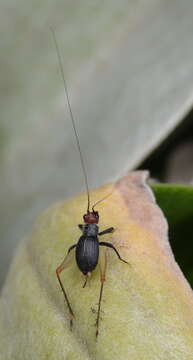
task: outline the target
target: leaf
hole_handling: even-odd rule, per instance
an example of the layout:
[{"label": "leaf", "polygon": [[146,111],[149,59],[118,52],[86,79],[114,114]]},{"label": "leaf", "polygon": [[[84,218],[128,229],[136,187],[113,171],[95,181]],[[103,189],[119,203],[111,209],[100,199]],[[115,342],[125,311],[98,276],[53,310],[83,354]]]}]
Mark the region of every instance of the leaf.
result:
[{"label": "leaf", "polygon": [[172,359],[189,360],[193,352],[192,336],[193,332],[193,293],[175,261],[167,239],[167,224],[162,213],[156,204],[152,193],[145,183],[147,172],[134,172],[113,185],[108,185],[91,192],[92,203],[108,194],[112,194],[97,206],[100,216],[100,230],[113,226],[117,229],[112,235],[108,234],[103,237],[113,243],[123,258],[129,262],[131,266],[119,261],[113,252],[108,250],[108,264],[102,304],[102,317],[99,329],[99,335],[96,342],[94,322],[96,317],[94,310],[98,303],[100,284],[100,273],[98,268],[93,272],[89,286],[82,288],[84,280],[75,263],[63,272],[61,276],[75,314],[74,328],[70,331],[68,310],[56,279],[55,269],[63,260],[69,246],[78,240],[79,232],[77,225],[81,220],[86,208],[86,198],[84,194],[65,203],[58,203],[46,211],[38,220],[27,242],[21,244],[10,270],[0,301],[0,346],[3,359],[15,360],[34,358],[38,359],[99,360],[127,359],[138,360],[174,360]]},{"label": "leaf", "polygon": [[191,186],[162,184],[157,184],[152,186],[156,199],[159,205],[163,211],[166,217],[169,224],[169,236],[171,245],[175,255],[176,259],[188,280],[193,285],[193,240],[193,227],[192,223],[193,215],[193,187]]}]

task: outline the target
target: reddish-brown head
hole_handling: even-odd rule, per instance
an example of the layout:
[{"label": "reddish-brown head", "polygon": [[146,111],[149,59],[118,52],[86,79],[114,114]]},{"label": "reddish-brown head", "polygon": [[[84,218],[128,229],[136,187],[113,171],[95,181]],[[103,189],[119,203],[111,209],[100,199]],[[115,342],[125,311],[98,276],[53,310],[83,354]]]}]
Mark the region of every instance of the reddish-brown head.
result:
[{"label": "reddish-brown head", "polygon": [[98,224],[99,220],[99,215],[98,211],[94,211],[94,209],[92,212],[88,211],[86,212],[88,213],[84,214],[83,219],[86,224]]}]

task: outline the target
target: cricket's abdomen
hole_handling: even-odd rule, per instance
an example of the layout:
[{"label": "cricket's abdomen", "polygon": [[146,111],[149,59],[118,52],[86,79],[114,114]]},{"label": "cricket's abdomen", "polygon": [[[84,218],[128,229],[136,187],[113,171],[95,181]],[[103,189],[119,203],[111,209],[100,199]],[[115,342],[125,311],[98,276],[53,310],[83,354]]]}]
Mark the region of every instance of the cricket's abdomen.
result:
[{"label": "cricket's abdomen", "polygon": [[99,245],[98,238],[95,236],[83,236],[85,235],[81,236],[77,244],[76,249],[76,261],[79,268],[81,272],[85,275],[89,272],[92,272],[95,268],[98,262],[99,252]]}]

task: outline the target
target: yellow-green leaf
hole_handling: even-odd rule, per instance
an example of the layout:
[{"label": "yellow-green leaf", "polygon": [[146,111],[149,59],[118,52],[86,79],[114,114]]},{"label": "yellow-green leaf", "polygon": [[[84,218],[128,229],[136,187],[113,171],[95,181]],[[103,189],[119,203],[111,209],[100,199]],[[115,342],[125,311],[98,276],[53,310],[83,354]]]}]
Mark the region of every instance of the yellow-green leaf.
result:
[{"label": "yellow-green leaf", "polygon": [[95,319],[100,287],[100,272],[98,267],[93,273],[89,284],[83,289],[84,276],[78,270],[75,260],[69,268],[63,272],[61,276],[75,314],[74,327],[70,331],[69,320],[69,313],[55,275],[55,269],[63,260],[69,247],[78,240],[80,233],[77,224],[81,223],[86,207],[86,198],[84,194],[65,203],[58,203],[44,213],[38,220],[28,240],[21,243],[10,270],[0,301],[0,343],[2,360],[46,359],[85,360],[127,360],[191,360],[193,352],[193,296],[192,291],[175,261],[168,242],[166,221],[161,211],[155,203],[154,197],[145,183],[147,172],[135,172],[124,178],[114,185],[108,185],[91,192],[92,202],[96,201],[111,193],[109,197],[99,204],[97,209],[100,213],[100,230],[113,226],[117,230],[111,235],[104,235],[104,241],[111,241],[123,257],[131,266],[121,262],[112,251],[108,250],[108,264],[102,304],[102,311],[98,339],[95,338]]}]

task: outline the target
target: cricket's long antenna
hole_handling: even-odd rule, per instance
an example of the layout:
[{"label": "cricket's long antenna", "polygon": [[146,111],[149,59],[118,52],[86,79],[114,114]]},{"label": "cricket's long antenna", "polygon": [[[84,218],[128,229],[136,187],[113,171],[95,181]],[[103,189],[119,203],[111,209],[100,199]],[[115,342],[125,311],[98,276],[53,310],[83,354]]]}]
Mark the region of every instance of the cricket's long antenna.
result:
[{"label": "cricket's long antenna", "polygon": [[103,201],[110,196],[111,196],[114,190],[113,190],[101,199],[96,202],[92,207],[92,211],[94,211],[95,206],[97,205]]},{"label": "cricket's long antenna", "polygon": [[65,79],[64,72],[61,55],[59,49],[58,43],[56,37],[54,29],[51,26],[50,29],[52,33],[54,42],[56,49],[58,60],[60,70],[63,81],[64,87],[65,92],[68,106],[72,123],[73,128],[75,136],[78,149],[80,157],[81,164],[85,181],[86,189],[87,193],[87,197],[88,203],[87,210],[88,214],[90,210],[90,197],[88,184],[88,180],[86,170],[82,153],[78,136],[72,111],[70,103],[69,98],[66,81]]}]

